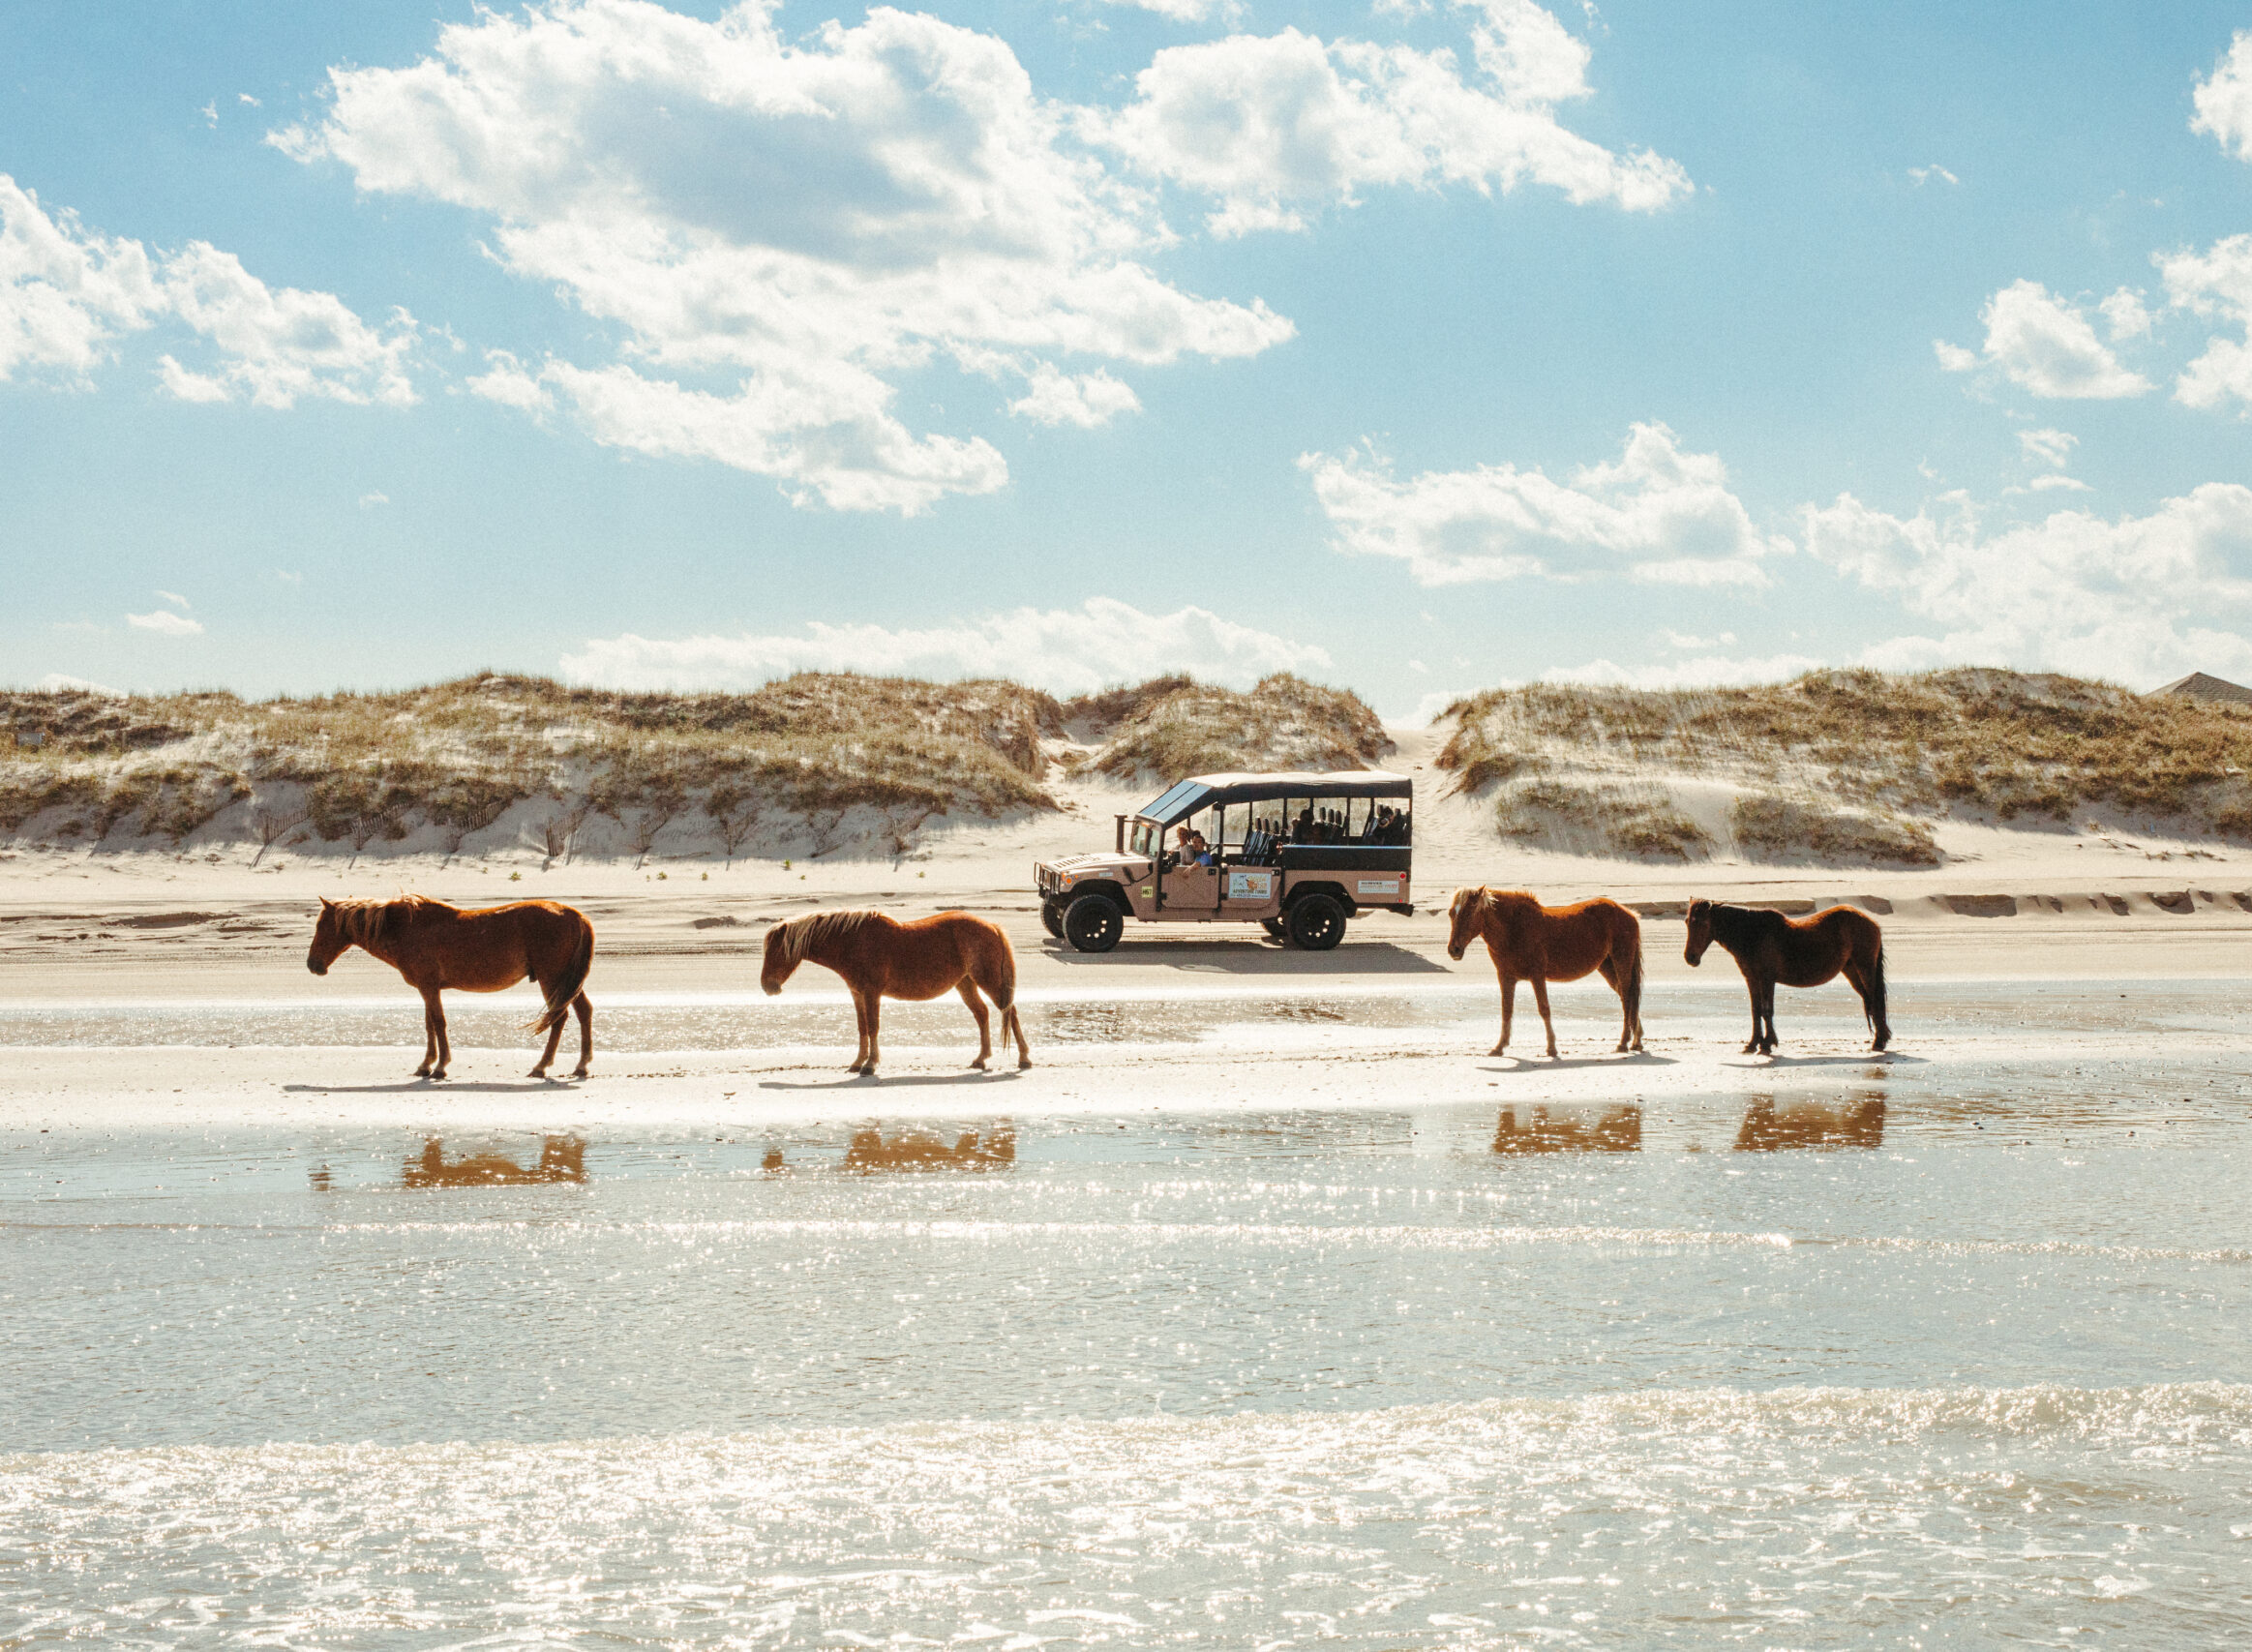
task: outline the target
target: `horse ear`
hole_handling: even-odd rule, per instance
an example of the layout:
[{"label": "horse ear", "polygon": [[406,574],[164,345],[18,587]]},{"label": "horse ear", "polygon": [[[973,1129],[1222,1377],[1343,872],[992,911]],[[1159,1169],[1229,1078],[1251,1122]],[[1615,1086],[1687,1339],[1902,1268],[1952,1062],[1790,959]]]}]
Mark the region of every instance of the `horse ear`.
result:
[{"label": "horse ear", "polygon": [[321,897],[321,906],[324,913],[333,909],[334,905],[333,901],[326,897]]}]

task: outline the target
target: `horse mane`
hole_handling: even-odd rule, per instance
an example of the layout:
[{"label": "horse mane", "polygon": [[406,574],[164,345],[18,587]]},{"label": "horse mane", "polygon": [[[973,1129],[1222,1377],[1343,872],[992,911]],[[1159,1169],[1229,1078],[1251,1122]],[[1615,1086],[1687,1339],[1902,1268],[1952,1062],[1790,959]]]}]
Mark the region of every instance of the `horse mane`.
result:
[{"label": "horse mane", "polygon": [[340,934],[349,943],[364,946],[371,941],[380,939],[396,918],[404,920],[434,911],[452,912],[457,910],[447,903],[420,894],[403,894],[388,900],[361,897],[339,899],[331,902]]},{"label": "horse mane", "polygon": [[768,944],[777,946],[783,963],[794,967],[802,962],[812,947],[829,941],[847,941],[864,925],[882,916],[873,909],[847,909],[812,914],[780,921],[769,934]]}]

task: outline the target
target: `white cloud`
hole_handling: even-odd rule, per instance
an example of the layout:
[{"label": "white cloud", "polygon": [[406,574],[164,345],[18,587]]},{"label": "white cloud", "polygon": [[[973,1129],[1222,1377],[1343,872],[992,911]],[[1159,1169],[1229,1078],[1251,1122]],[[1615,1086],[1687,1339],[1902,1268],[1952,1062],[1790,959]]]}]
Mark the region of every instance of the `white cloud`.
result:
[{"label": "white cloud", "polygon": [[1908,520],[1872,509],[1849,495],[1806,514],[1807,549],[1866,587],[1896,595],[1908,610],[1946,628],[1940,637],[1902,637],[1867,652],[1865,661],[1890,670],[1967,662],[2105,676],[2128,683],[2153,683],[2195,668],[2238,675],[2252,666],[2252,488],[2211,482],[2162,503],[2150,515],[2108,521],[2085,511],[2064,511],[1990,535],[1981,533],[1976,511],[1958,496],[1940,518],[1925,511]]},{"label": "white cloud", "polygon": [[[2049,292],[2041,284],[2022,279],[1993,295],[1980,314],[1987,330],[1982,358],[2011,380],[2038,397],[2056,399],[2110,399],[2144,395],[2151,386],[2147,380],[2121,366],[2079,309]],[[1981,358],[1963,348],[1940,341],[1934,345],[1943,369],[1968,372]]]},{"label": "white cloud", "polygon": [[0,380],[22,369],[54,371],[81,379],[109,357],[118,338],[170,317],[209,342],[219,358],[210,373],[192,370],[167,353],[159,360],[160,382],[175,397],[194,402],[227,401],[239,392],[262,405],[286,408],[302,396],[403,405],[415,400],[403,364],[417,331],[403,313],[380,334],[329,293],[270,288],[228,255],[200,240],[172,255],[152,255],[137,241],[109,238],[84,228],[71,212],[48,215],[33,194],[0,173]]},{"label": "white cloud", "polygon": [[149,255],[137,241],[110,239],[83,228],[72,212],[45,213],[33,194],[0,172],[0,381],[22,370],[50,370],[80,379],[106,359],[117,336],[145,327],[165,307]]},{"label": "white cloud", "polygon": [[2069,463],[2070,455],[2078,444],[2078,437],[2070,433],[2052,428],[2020,431],[2018,439],[2022,452],[2028,463],[2054,470],[2062,468]]},{"label": "white cloud", "polygon": [[1566,484],[1507,464],[1456,472],[1428,472],[1400,483],[1382,462],[1366,452],[1300,458],[1343,552],[1400,557],[1420,585],[1430,586],[1539,576],[1565,580],[1614,573],[1665,584],[1762,586],[1769,582],[1761,559],[1790,550],[1787,540],[1761,534],[1731,491],[1719,456],[1683,453],[1666,425],[1635,424],[1619,461],[1581,468]]},{"label": "white cloud", "polygon": [[1556,188],[1576,203],[1607,200],[1632,210],[1656,210],[1689,192],[1691,183],[1678,164],[1643,150],[1622,157],[1561,127],[1553,105],[1586,94],[1587,48],[1531,0],[1485,0],[1471,34],[1477,81],[1465,80],[1454,53],[1317,38],[1291,27],[1272,37],[1245,35],[1161,50],[1136,78],[1136,99],[1123,110],[1083,110],[1080,128],[1141,169],[1216,199],[1207,225],[1219,236],[1302,227],[1324,206],[1352,204],[1366,187],[1467,185],[1486,194],[1531,183]]},{"label": "white cloud", "polygon": [[192,605],[188,599],[177,593],[159,589],[154,592],[160,599],[184,611],[191,609]]},{"label": "white cloud", "polygon": [[1739,658],[1716,655],[1624,667],[1604,658],[1575,667],[1551,669],[1541,674],[1540,680],[1553,683],[1619,685],[1643,689],[1734,686],[1782,681],[1823,667],[1824,661],[1809,656],[1782,653],[1767,656]]},{"label": "white cloud", "polygon": [[2191,131],[2212,135],[2238,160],[2252,161],[2252,31],[2237,31],[2230,46],[2209,76],[2197,84],[2192,95],[2196,113],[2191,122]]},{"label": "white cloud", "polygon": [[1106,423],[1119,413],[1140,410],[1140,402],[1131,388],[1101,370],[1082,375],[1066,375],[1049,363],[1039,363],[1032,373],[1025,397],[1008,404],[1010,411],[1049,425],[1069,424],[1090,429]]},{"label": "white cloud", "polygon": [[1177,22],[1190,23],[1204,21],[1216,12],[1235,10],[1233,0],[1103,0],[1107,4],[1151,12]]},{"label": "white cloud", "polygon": [[[2252,235],[2240,234],[2219,240],[2202,254],[2185,251],[2160,255],[2157,260],[2171,306],[2204,316],[2217,316],[2241,326],[2252,323]],[[2177,376],[2175,397],[2185,405],[2213,409],[2231,401],[2252,404],[2252,351],[2245,339],[2212,338],[2203,352]]]},{"label": "white cloud", "polygon": [[125,617],[131,627],[171,637],[184,637],[201,634],[205,627],[198,621],[165,608],[145,614],[128,614]]},{"label": "white cloud", "polygon": [[1197,606],[1155,616],[1114,599],[1097,598],[1075,610],[1020,609],[952,625],[897,629],[869,624],[809,624],[802,635],[701,636],[669,641],[629,635],[593,640],[559,662],[567,680],[632,690],[747,689],[798,670],[850,671],[945,679],[1003,676],[1066,696],[1177,670],[1240,688],[1274,671],[1325,671],[1333,663],[1325,649],[1234,623]]},{"label": "white cloud", "polygon": [[303,586],[303,575],[301,571],[277,569],[273,572],[278,581],[293,586]]},{"label": "white cloud", "polygon": [[2003,489],[2005,496],[2057,491],[2088,492],[2093,491],[2089,484],[2063,472],[2037,475],[2023,485]]},{"label": "white cloud", "polygon": [[45,692],[80,692],[115,698],[123,698],[120,691],[88,679],[58,673],[44,675],[34,685],[37,690]]},{"label": "white cloud", "polygon": [[1959,177],[1949,169],[1935,163],[1929,165],[1908,168],[1908,174],[1918,187],[1936,179],[1952,186],[1961,184]]},{"label": "white cloud", "polygon": [[1718,647],[1732,646],[1737,643],[1736,633],[1725,631],[1708,638],[1679,632],[1666,627],[1659,633],[1668,646],[1678,650],[1706,650]]},{"label": "white cloud", "polygon": [[2147,335],[2150,330],[2153,319],[2138,292],[2122,286],[2099,302],[2098,309],[2105,315],[2110,336],[2114,343]]},{"label": "white cloud", "polygon": [[358,508],[365,511],[387,505],[391,502],[387,495],[378,491],[372,491],[359,496],[357,502]]},{"label": "white cloud", "polygon": [[262,106],[262,101],[250,93],[237,93],[238,104],[255,108]]},{"label": "white cloud", "polygon": [[1165,283],[1140,260],[1170,242],[1152,201],[1072,142],[1070,111],[1039,97],[1008,45],[993,36],[888,8],[785,42],[765,5],[738,5],[709,23],[639,0],[557,0],[516,15],[489,12],[441,31],[435,55],[405,69],[334,69],[326,119],[272,137],[289,155],[341,161],[364,191],[436,198],[494,221],[493,255],[515,275],[558,289],[586,314],[622,330],[620,359],[596,365],[494,359],[472,390],[525,410],[568,409],[597,440],[646,452],[707,458],[776,478],[794,497],[848,508],[921,509],[948,493],[985,493],[1006,484],[1006,464],[987,441],[915,433],[893,408],[898,380],[946,351],[1004,351],[1025,364],[1033,417],[1065,407],[1040,368],[1078,381],[1077,412],[1118,411],[1124,397],[1058,364],[1071,356],[1140,366],[1257,354],[1294,331],[1263,304],[1200,298]]}]

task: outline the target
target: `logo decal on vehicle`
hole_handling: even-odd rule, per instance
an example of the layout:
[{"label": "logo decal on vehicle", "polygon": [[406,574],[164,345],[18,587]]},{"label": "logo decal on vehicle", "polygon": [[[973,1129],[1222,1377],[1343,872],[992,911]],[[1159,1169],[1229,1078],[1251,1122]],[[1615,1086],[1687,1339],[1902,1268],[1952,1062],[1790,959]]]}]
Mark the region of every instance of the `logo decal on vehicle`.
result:
[{"label": "logo decal on vehicle", "polygon": [[1359,880],[1357,892],[1363,894],[1386,894],[1397,892],[1398,885],[1398,878],[1381,878],[1377,879],[1364,878]]},{"label": "logo decal on vehicle", "polygon": [[1274,872],[1270,870],[1257,871],[1230,871],[1227,875],[1226,898],[1232,900],[1251,900],[1262,901],[1274,898]]}]

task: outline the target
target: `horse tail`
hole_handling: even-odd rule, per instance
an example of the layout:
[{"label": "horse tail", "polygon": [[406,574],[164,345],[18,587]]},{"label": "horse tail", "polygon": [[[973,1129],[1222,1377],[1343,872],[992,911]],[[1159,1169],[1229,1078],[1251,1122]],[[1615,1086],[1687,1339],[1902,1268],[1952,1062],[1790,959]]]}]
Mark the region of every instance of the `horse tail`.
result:
[{"label": "horse tail", "polygon": [[1029,1046],[1024,1034],[1015,996],[1017,972],[1015,954],[1005,931],[989,920],[981,920],[987,945],[977,970],[991,978],[976,981],[1002,1012],[1000,1044],[1005,1051],[1012,1035],[1020,1053],[1020,1066],[1030,1066]]},{"label": "horse tail", "polygon": [[1634,945],[1625,974],[1626,981],[1625,993],[1627,1012],[1638,1041],[1641,1032],[1640,1006],[1644,981],[1644,961],[1639,925],[1637,921],[1634,933]]},{"label": "horse tail", "polygon": [[545,1033],[562,1024],[566,1019],[573,1002],[582,990],[590,972],[594,938],[592,926],[582,915],[573,912],[579,930],[576,945],[561,974],[547,985],[544,1013],[525,1026],[532,1034]]},{"label": "horse tail", "polygon": [[1885,949],[1879,933],[1875,962],[1870,972],[1870,990],[1865,1003],[1865,1009],[1873,1034],[1889,1026],[1886,1008]]}]

